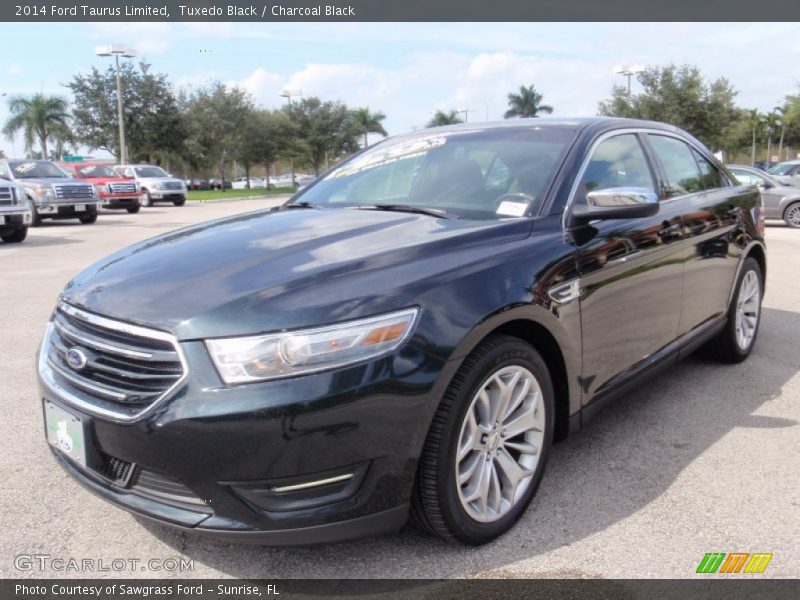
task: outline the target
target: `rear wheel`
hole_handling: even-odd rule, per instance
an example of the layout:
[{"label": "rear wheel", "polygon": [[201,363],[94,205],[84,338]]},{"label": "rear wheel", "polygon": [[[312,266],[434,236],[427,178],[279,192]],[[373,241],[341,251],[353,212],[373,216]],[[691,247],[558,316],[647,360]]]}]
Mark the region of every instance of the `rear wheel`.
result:
[{"label": "rear wheel", "polygon": [[729,308],[727,322],[724,329],[713,339],[709,342],[708,346],[715,358],[727,363],[737,363],[746,359],[751,352],[756,339],[760,322],[763,278],[759,264],[754,258],[748,257],[744,262],[737,283],[736,291]]},{"label": "rear wheel", "polygon": [[24,227],[17,229],[11,233],[0,236],[3,242],[8,243],[20,243],[26,239],[28,231],[28,227]]},{"label": "rear wheel", "polygon": [[488,542],[505,532],[517,522],[530,503],[542,477],[553,435],[554,395],[550,376],[542,358],[529,344],[510,336],[495,336],[482,343],[466,360],[445,394],[429,431],[420,460],[412,502],[411,518],[415,524],[443,538],[474,545]]},{"label": "rear wheel", "polygon": [[784,212],[783,219],[786,223],[788,225],[793,228],[800,228],[800,202],[795,202],[787,207]]}]

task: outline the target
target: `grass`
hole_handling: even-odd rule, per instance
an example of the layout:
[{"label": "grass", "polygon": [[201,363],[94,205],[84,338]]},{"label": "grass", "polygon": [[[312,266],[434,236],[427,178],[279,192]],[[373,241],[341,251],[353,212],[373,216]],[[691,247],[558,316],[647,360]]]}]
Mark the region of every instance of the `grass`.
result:
[{"label": "grass", "polygon": [[238,198],[261,197],[268,196],[292,194],[293,190],[288,187],[284,188],[277,188],[272,190],[260,189],[224,190],[226,191],[214,190],[201,190],[189,191],[187,197],[188,201],[211,201]]}]

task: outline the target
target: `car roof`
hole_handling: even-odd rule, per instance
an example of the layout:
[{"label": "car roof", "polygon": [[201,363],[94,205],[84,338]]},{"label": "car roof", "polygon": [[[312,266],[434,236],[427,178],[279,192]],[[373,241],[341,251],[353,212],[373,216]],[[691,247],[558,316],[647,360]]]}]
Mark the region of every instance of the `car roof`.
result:
[{"label": "car roof", "polygon": [[685,133],[673,125],[654,121],[616,117],[590,117],[568,118],[539,117],[535,118],[518,118],[499,121],[464,123],[430,128],[416,131],[416,133],[458,131],[521,127],[542,128],[559,128],[579,130],[589,127],[604,129],[631,128],[643,128]]}]

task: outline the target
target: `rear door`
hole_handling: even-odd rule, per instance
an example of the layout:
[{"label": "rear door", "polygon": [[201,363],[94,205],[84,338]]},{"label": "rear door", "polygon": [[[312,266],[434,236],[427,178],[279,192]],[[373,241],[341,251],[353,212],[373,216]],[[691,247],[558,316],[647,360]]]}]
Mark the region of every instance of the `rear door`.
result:
[{"label": "rear door", "polygon": [[[675,339],[682,305],[683,264],[680,258],[682,235],[679,212],[673,204],[664,203],[655,216],[640,219],[598,220],[573,231],[580,272],[580,303],[583,343],[583,373],[584,391],[590,397],[609,390],[658,356],[658,352]],[[595,144],[582,171],[572,199],[573,206],[585,203],[586,192],[617,187],[638,187],[657,192],[656,176],[637,132],[621,132],[608,135]]]},{"label": "rear door", "polygon": [[689,252],[685,256],[683,309],[678,329],[679,335],[684,335],[724,314],[728,306],[729,297],[739,260],[740,254],[735,238],[741,230],[740,225],[752,191],[745,187],[734,185],[701,149],[680,137],[664,133],[648,133],[647,139],[659,163],[664,179],[666,203],[682,216],[683,232]]}]

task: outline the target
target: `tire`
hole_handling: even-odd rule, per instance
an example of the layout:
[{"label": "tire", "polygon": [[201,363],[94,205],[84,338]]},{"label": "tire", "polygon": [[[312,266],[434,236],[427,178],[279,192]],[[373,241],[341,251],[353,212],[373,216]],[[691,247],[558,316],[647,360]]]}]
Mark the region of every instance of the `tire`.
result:
[{"label": "tire", "polygon": [[[486,543],[504,533],[516,523],[529,505],[541,480],[551,446],[554,426],[554,392],[549,372],[542,358],[529,344],[511,336],[493,336],[485,341],[466,359],[446,391],[435,415],[423,447],[412,497],[410,519],[417,526],[444,539],[474,545]],[[512,410],[489,431],[492,419],[479,415],[480,391],[491,388],[500,389],[498,382],[510,383],[518,373],[520,378],[511,391]],[[488,474],[490,484],[486,502],[472,496],[484,474]],[[524,423],[532,428],[519,433],[508,432],[502,425],[516,422],[520,426],[520,415],[530,415]],[[531,391],[523,397],[513,395],[526,380]],[[509,444],[539,450],[534,453],[520,452]],[[508,472],[520,475],[517,486],[512,486]],[[484,425],[486,429],[471,427],[470,423]],[[489,405],[499,410],[499,404],[489,401]],[[463,484],[458,483],[458,476],[464,476]],[[459,459],[458,449],[465,448]],[[473,444],[464,444],[470,437]],[[509,457],[513,461],[509,469]]]},{"label": "tire", "polygon": [[80,217],[79,216],[79,221],[83,224],[94,224],[97,220],[98,216],[98,212],[93,212]]},{"label": "tire", "polygon": [[[755,343],[760,323],[761,309],[761,303],[763,296],[763,276],[758,262],[753,257],[747,257],[744,262],[736,284],[736,289],[729,307],[725,328],[714,338],[708,343],[708,349],[713,357],[723,362],[730,363],[738,363],[744,361],[750,354]],[[744,333],[749,332],[749,337]]]},{"label": "tire", "polygon": [[174,206],[178,207],[183,206],[184,206],[186,202],[186,198],[184,197],[180,199],[178,199],[173,201]]},{"label": "tire", "polygon": [[134,205],[126,208],[126,211],[131,214],[135,214],[140,212],[140,205],[141,204],[137,203]]},{"label": "tire", "polygon": [[28,231],[28,227],[21,227],[23,228],[16,229],[13,233],[5,235],[0,236],[3,242],[8,243],[21,243],[26,239]]},{"label": "tire", "polygon": [[786,224],[790,227],[795,228],[800,228],[800,202],[794,202],[786,207],[783,215],[783,219]]},{"label": "tire", "polygon": [[41,225],[42,220],[37,211],[35,204],[33,200],[29,198],[28,201],[28,205],[31,212],[32,217],[30,227],[37,227]]},{"label": "tire", "polygon": [[149,207],[153,205],[151,196],[150,195],[149,191],[143,189],[143,193],[140,200],[140,205],[145,207]]}]

